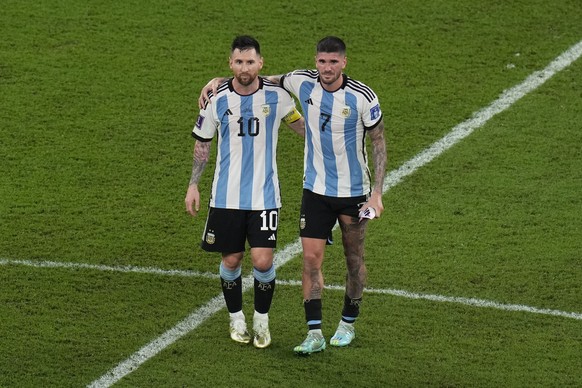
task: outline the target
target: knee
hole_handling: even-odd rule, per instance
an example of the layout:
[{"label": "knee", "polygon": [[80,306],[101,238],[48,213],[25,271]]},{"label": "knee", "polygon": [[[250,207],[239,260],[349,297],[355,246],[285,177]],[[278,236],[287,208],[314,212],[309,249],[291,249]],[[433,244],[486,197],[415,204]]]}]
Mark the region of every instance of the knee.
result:
[{"label": "knee", "polygon": [[321,253],[315,252],[305,251],[303,255],[303,259],[304,267],[307,270],[312,271],[316,271],[320,269],[322,264],[323,258],[323,254]]},{"label": "knee", "polygon": [[258,249],[256,248],[251,250],[251,255],[253,267],[259,271],[264,272],[268,271],[272,268],[273,264],[273,249]]},{"label": "knee", "polygon": [[230,254],[228,255],[223,255],[222,259],[222,263],[223,267],[229,270],[233,270],[237,269],[240,265],[242,258],[242,254]]},{"label": "knee", "polygon": [[367,274],[367,270],[362,257],[352,257],[351,259],[347,257],[347,272],[350,277],[362,278],[366,278]]},{"label": "knee", "polygon": [[261,259],[257,259],[253,260],[253,267],[257,270],[263,272],[265,272],[269,270],[273,267],[273,263],[272,259],[269,259],[263,258]]}]

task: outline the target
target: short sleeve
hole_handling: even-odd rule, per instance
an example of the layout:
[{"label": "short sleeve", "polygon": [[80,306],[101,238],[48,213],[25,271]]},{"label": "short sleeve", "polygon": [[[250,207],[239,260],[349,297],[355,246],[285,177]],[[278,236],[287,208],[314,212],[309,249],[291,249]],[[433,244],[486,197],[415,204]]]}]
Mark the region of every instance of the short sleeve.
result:
[{"label": "short sleeve", "polygon": [[205,142],[211,141],[216,133],[217,127],[214,118],[215,116],[213,108],[214,104],[208,104],[206,109],[201,110],[197,119],[194,127],[192,131],[192,136],[196,139],[200,141]]},{"label": "short sleeve", "polygon": [[297,69],[296,71],[290,72],[282,76],[281,81],[280,79],[280,84],[284,89],[293,94],[298,95],[297,84],[300,78],[296,76]]},{"label": "short sleeve", "polygon": [[370,101],[365,103],[362,114],[362,120],[364,125],[367,130],[372,129],[376,127],[380,122],[383,115],[377,96],[374,93],[374,98]]}]

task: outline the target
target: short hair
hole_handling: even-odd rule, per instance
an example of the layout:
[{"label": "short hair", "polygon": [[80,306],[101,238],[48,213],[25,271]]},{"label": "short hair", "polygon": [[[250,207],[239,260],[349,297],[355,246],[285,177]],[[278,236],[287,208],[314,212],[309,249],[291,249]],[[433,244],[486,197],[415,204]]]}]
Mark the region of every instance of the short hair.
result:
[{"label": "short hair", "polygon": [[319,41],[317,45],[317,53],[323,52],[328,53],[337,53],[345,55],[346,51],[346,46],[342,39],[335,36],[327,36]]},{"label": "short hair", "polygon": [[238,49],[241,51],[252,49],[254,49],[258,55],[261,55],[260,50],[260,45],[258,41],[254,38],[250,36],[246,35],[242,35],[236,37],[233,41],[231,47],[231,53]]}]

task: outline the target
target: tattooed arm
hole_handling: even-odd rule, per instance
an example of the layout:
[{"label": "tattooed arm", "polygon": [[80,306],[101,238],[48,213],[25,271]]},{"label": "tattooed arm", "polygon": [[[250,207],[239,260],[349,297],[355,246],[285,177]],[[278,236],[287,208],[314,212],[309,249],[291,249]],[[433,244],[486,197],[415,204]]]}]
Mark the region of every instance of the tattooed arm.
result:
[{"label": "tattooed arm", "polygon": [[193,154],[193,161],[192,172],[185,200],[186,210],[193,216],[195,216],[199,210],[200,206],[200,195],[198,189],[198,183],[202,173],[209,159],[210,147],[211,142],[204,142],[196,141],[195,144]]},{"label": "tattooed arm", "polygon": [[382,201],[383,186],[384,182],[387,159],[387,153],[384,135],[384,124],[383,119],[374,129],[369,131],[372,147],[372,158],[374,173],[374,182],[370,199],[363,207],[364,209],[368,207],[373,207],[376,212],[376,217],[380,217],[380,216],[384,209]]}]

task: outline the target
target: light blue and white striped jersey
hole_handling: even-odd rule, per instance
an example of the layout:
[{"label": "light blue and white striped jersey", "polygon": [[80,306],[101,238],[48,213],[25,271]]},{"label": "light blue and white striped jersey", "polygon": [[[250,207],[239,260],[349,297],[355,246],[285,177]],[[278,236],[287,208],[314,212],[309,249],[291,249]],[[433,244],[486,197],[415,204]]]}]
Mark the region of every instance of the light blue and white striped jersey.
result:
[{"label": "light blue and white striped jersey", "polygon": [[192,132],[193,137],[202,142],[211,141],[217,134],[217,157],[210,201],[210,207],[245,210],[260,210],[281,208],[281,199],[276,159],[276,152],[279,128],[283,117],[295,109],[295,102],[289,93],[278,85],[260,77],[260,87],[254,94],[243,96],[234,91],[231,78],[219,86],[216,96],[211,97],[212,102],[201,111]]},{"label": "light blue and white striped jersey", "polygon": [[319,74],[317,70],[297,70],[282,76],[281,85],[295,95],[301,104],[306,124],[306,134],[304,164],[304,188],[318,194],[334,197],[353,197],[371,194],[371,181],[365,144],[365,132],[377,126],[383,117],[377,96],[371,89],[361,82],[352,79],[344,74],[342,86],[336,92],[329,92],[324,89],[319,81]]}]

